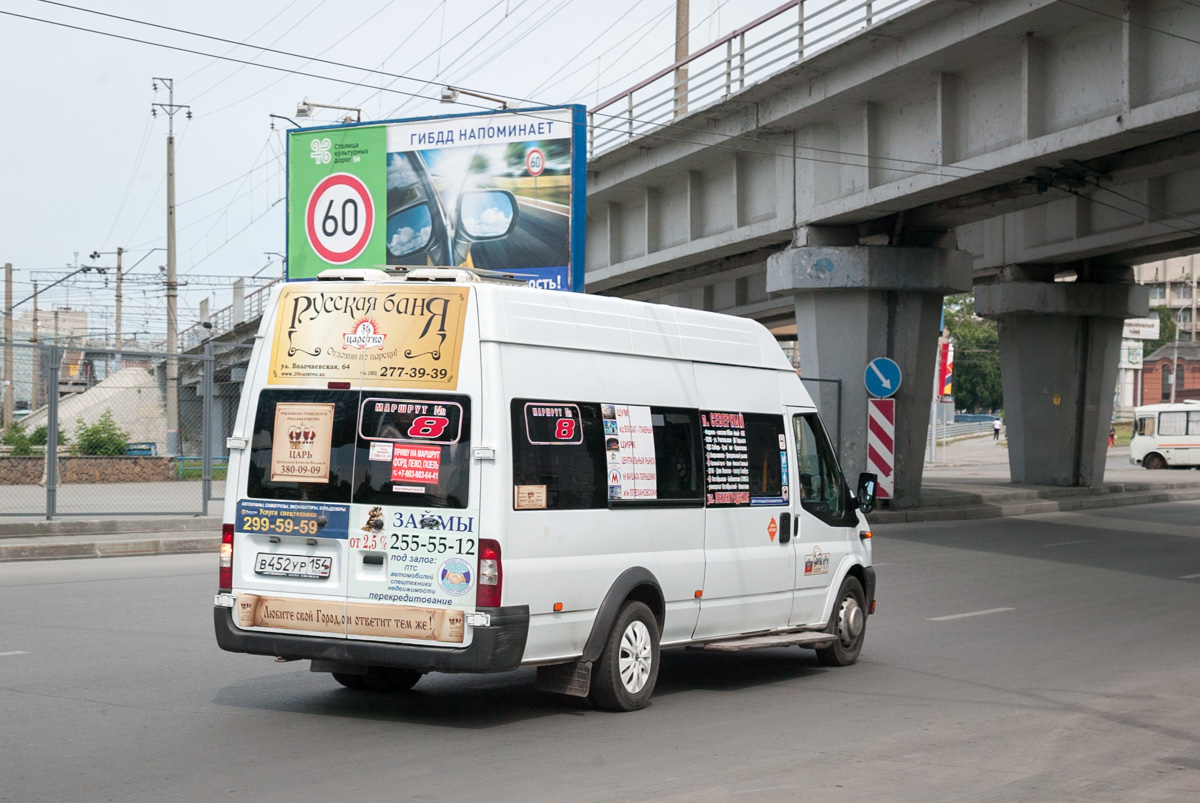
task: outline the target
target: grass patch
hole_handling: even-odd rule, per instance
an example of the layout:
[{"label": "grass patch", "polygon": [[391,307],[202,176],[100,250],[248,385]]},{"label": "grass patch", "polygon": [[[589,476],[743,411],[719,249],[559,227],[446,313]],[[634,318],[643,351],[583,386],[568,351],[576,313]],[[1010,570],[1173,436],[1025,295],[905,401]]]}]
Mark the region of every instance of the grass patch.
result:
[{"label": "grass patch", "polygon": [[[194,468],[186,467],[180,470],[179,479],[184,480],[191,480],[202,479],[202,467],[196,467]],[[212,480],[225,480],[227,477],[227,468],[223,466],[220,467],[214,466],[212,470]]]}]

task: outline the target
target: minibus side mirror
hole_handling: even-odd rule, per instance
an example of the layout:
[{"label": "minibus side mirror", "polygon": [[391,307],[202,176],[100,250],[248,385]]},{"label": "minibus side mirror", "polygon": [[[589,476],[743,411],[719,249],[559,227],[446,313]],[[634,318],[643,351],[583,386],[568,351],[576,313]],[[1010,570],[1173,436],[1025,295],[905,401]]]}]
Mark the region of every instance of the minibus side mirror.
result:
[{"label": "minibus side mirror", "polygon": [[869,513],[873,510],[875,505],[878,486],[878,479],[876,473],[864,472],[859,475],[856,496],[859,508],[864,514]]}]

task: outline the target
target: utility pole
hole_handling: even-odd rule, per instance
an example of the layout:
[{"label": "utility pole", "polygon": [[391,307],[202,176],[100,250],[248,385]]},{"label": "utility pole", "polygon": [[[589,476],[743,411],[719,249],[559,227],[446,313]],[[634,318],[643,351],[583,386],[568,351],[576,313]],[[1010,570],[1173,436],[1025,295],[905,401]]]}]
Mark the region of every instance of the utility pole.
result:
[{"label": "utility pole", "polygon": [[1170,381],[1171,388],[1170,393],[1170,403],[1174,404],[1176,400],[1176,389],[1179,383],[1178,347],[1179,343],[1179,327],[1177,323],[1175,334],[1172,357]]},{"label": "utility pole", "polygon": [[1196,257],[1193,252],[1191,261],[1192,263],[1192,343],[1196,342],[1196,329],[1200,329],[1200,319],[1196,319]]},{"label": "utility pole", "polygon": [[123,247],[118,247],[116,251],[116,279],[115,302],[115,340],[117,371],[121,369],[121,350],[123,342],[122,335],[122,311],[123,295],[122,291],[123,273],[122,263]]},{"label": "utility pole", "polygon": [[152,115],[156,116],[157,109],[162,109],[168,118],[167,159],[167,266],[166,287],[167,309],[167,333],[166,346],[168,354],[166,362],[167,454],[179,455],[178,378],[178,339],[177,306],[178,287],[176,259],[175,182],[173,120],[178,111],[186,109],[187,118],[191,119],[190,106],[173,104],[173,79],[154,77],[153,89],[157,89],[157,82],[161,81],[168,88],[168,103],[152,103]]},{"label": "utility pole", "polygon": [[40,391],[42,381],[41,368],[41,348],[38,344],[39,323],[37,298],[38,292],[38,282],[33,280],[33,307],[32,330],[30,341],[36,346],[33,350],[32,396],[31,409],[35,410],[40,407]]},{"label": "utility pole", "polygon": [[5,310],[4,339],[6,344],[4,355],[4,376],[3,425],[6,430],[12,426],[14,421],[13,408],[14,404],[13,359],[13,348],[11,344],[13,340],[13,267],[11,263],[5,263]]},{"label": "utility pole", "polygon": [[[690,0],[676,0],[676,25],[675,62],[677,63],[688,57],[690,50],[688,41],[689,31],[689,6]],[[675,74],[674,101],[674,117],[678,119],[687,113],[687,100],[688,66],[676,67]]]}]

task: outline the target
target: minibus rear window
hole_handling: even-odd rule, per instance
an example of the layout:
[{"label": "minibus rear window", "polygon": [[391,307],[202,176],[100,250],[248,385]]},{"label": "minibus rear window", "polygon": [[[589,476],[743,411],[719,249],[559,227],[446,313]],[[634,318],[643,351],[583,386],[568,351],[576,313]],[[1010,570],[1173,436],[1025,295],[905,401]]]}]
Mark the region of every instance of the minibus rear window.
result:
[{"label": "minibus rear window", "polygon": [[247,495],[252,498],[420,507],[464,508],[468,505],[470,457],[470,398],[445,394],[372,392],[364,398],[353,390],[267,389],[259,395],[251,447]]}]

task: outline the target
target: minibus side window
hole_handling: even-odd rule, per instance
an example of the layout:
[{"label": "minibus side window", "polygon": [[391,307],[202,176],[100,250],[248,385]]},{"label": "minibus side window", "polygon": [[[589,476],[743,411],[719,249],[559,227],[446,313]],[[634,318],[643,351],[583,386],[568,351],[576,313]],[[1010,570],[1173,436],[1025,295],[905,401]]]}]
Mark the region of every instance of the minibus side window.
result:
[{"label": "minibus side window", "polygon": [[511,404],[514,500],[514,510],[536,509],[565,510],[606,508],[607,472],[604,428],[599,404],[558,400],[514,399]]},{"label": "minibus side window", "polygon": [[1188,411],[1187,434],[1189,435],[1200,435],[1200,411]]},{"label": "minibus side window", "polygon": [[[267,389],[259,395],[251,446],[247,493],[250,498],[350,503],[355,450],[358,393],[354,391],[316,390],[283,390]],[[272,479],[272,467],[280,465],[273,451],[275,441],[278,404],[292,405],[289,409],[302,411],[307,404],[318,410],[323,405],[333,405],[327,476],[315,481],[290,480]],[[307,463],[319,465],[326,458],[322,453]],[[301,432],[296,442],[303,448],[306,436]]]},{"label": "minibus side window", "polygon": [[1143,417],[1138,419],[1137,435],[1144,436],[1153,437],[1155,433],[1155,421],[1154,417]]},{"label": "minibus side window", "polygon": [[843,478],[831,445],[817,414],[797,415],[793,418],[796,442],[796,462],[795,469],[800,489],[800,504],[805,510],[827,523],[836,525],[843,524],[846,512],[846,491]]},{"label": "minibus side window", "polygon": [[1178,412],[1165,412],[1160,414],[1158,431],[1160,436],[1176,436],[1186,434],[1186,419],[1187,413],[1180,411]]},{"label": "minibus side window", "polygon": [[678,409],[651,407],[651,415],[656,463],[657,500],[702,500],[704,494],[703,481],[700,464],[700,439],[698,415],[696,411]]},{"label": "minibus side window", "polygon": [[701,411],[701,423],[704,441],[706,482],[706,506],[713,507],[776,505],[788,505],[787,455],[782,416],[724,411]]}]

